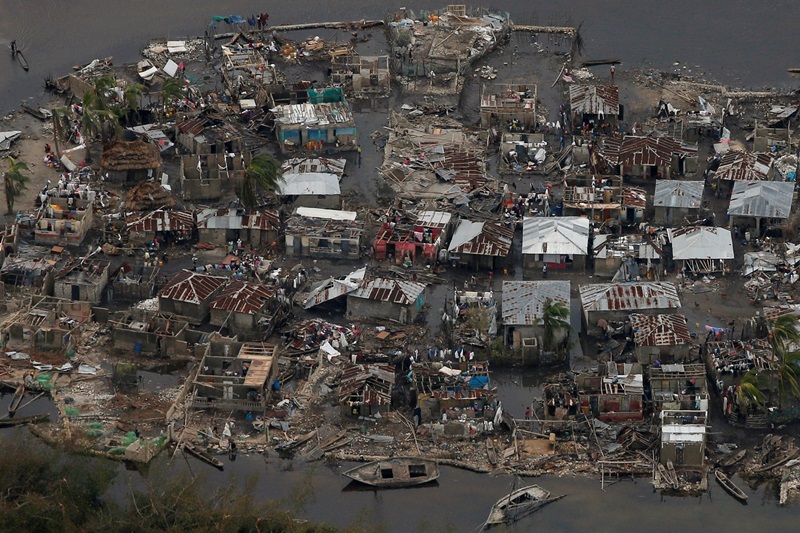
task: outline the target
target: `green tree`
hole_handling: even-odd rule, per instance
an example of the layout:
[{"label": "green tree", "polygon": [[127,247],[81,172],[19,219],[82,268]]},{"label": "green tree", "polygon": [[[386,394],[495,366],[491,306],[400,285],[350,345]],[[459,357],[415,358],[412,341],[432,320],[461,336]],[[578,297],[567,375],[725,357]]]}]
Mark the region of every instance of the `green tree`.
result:
[{"label": "green tree", "polygon": [[16,200],[26,189],[30,178],[22,172],[30,172],[29,168],[25,162],[16,160],[12,157],[8,155],[8,167],[3,176],[4,180],[4,189],[8,211],[7,209],[7,214],[13,214],[13,208]]},{"label": "green tree", "polygon": [[278,190],[281,179],[280,164],[275,158],[267,154],[261,154],[254,157],[250,162],[244,174],[241,186],[240,199],[243,205],[248,208],[253,208],[259,206],[259,193],[265,193],[273,196]]},{"label": "green tree", "polygon": [[126,116],[129,112],[133,112],[136,118],[136,122],[138,125],[141,121],[140,110],[140,104],[142,96],[144,92],[144,85],[137,83],[131,83],[124,89],[123,94],[124,104],[120,109],[121,115]]},{"label": "green tree", "polygon": [[162,102],[163,109],[165,114],[168,107],[175,101],[183,98],[183,85],[182,81],[176,78],[170,78],[165,79],[161,86],[160,95]]},{"label": "green tree", "polygon": [[564,330],[570,331],[571,327],[569,321],[569,309],[567,305],[562,302],[547,298],[543,307],[541,323],[543,329],[542,346],[545,351],[555,351],[557,347],[556,344],[557,333]]},{"label": "green tree", "polygon": [[770,373],[770,401],[772,401],[772,393],[775,389],[775,381],[777,377],[778,409],[782,409],[784,403],[790,395],[800,399],[800,385],[798,385],[797,371],[800,360],[800,354],[797,350],[800,346],[800,321],[797,315],[787,314],[779,317],[770,325],[770,344],[775,356],[775,367]]},{"label": "green tree", "polygon": [[738,400],[740,412],[746,413],[752,404],[763,410],[766,396],[761,390],[764,386],[761,375],[754,369],[750,369],[742,378],[738,387]]}]

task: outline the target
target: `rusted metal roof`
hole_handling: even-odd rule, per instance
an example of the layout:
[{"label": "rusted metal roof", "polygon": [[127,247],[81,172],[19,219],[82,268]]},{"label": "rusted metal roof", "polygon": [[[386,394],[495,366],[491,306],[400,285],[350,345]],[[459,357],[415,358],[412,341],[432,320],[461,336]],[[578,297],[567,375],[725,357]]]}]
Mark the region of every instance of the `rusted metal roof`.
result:
[{"label": "rusted metal roof", "polygon": [[504,281],[502,285],[502,320],[504,324],[517,326],[528,325],[536,325],[541,318],[545,304],[549,300],[562,303],[569,308],[570,304],[570,281],[546,280],[548,281]]},{"label": "rusted metal roof", "polygon": [[631,314],[630,318],[633,331],[634,342],[638,346],[671,346],[689,344],[692,342],[685,315],[676,314],[661,314],[653,315]]},{"label": "rusted metal roof", "polygon": [[200,303],[205,301],[211,297],[215,292],[227,282],[227,278],[207,275],[187,270],[183,270],[170,280],[168,284],[160,291],[159,296],[161,298],[190,303]]},{"label": "rusted metal roof", "polygon": [[448,250],[453,253],[502,257],[507,257],[511,249],[514,233],[512,229],[506,227],[499,223],[481,222],[475,222],[467,220],[461,220],[452,237]]},{"label": "rusted metal roof", "polygon": [[656,183],[653,204],[656,207],[689,208],[700,208],[705,184],[701,181],[686,181],[666,180],[656,180]]},{"label": "rusted metal roof", "polygon": [[176,128],[183,133],[188,133],[194,135],[201,133],[205,129],[209,122],[204,116],[198,116],[189,119],[176,121]]},{"label": "rusted metal roof", "polygon": [[795,183],[789,182],[752,181],[738,181],[734,185],[727,214],[733,216],[758,217],[785,219],[789,217],[792,207]]},{"label": "rusted metal roof", "polygon": [[569,90],[570,96],[570,106],[573,114],[606,115],[611,115],[615,116],[619,114],[619,90],[617,86],[613,85],[571,85]]},{"label": "rusted metal roof", "polygon": [[697,156],[697,146],[688,146],[671,137],[649,135],[647,136],[628,136],[622,137],[616,136],[605,138],[597,154],[611,165],[621,165],[670,166],[674,154],[679,154],[687,156]]},{"label": "rusted metal roof", "polygon": [[245,314],[254,314],[259,312],[264,307],[265,303],[272,299],[275,295],[275,291],[261,284],[243,281],[234,281],[222,290],[222,292],[210,303],[210,308]]},{"label": "rusted metal roof", "polygon": [[721,180],[744,181],[761,181],[769,179],[769,175],[774,159],[773,155],[766,153],[754,153],[738,150],[731,150],[722,155],[720,159],[720,164],[714,176]]},{"label": "rusted metal roof", "polygon": [[250,210],[243,216],[242,223],[242,227],[248,229],[271,230],[278,231],[280,228],[280,216],[278,211],[266,209],[267,210]]},{"label": "rusted metal roof", "polygon": [[351,365],[345,364],[341,376],[338,395],[340,402],[354,401],[371,405],[389,405],[391,401],[391,390],[395,380],[395,371],[393,367],[386,365]]},{"label": "rusted metal roof", "polygon": [[647,193],[643,188],[630,186],[624,186],[622,189],[622,205],[625,207],[640,208],[644,209],[647,205]]},{"label": "rusted metal roof", "polygon": [[579,289],[583,309],[585,313],[599,311],[632,311],[650,309],[678,309],[681,305],[675,284],[667,282],[641,282],[639,283],[607,283],[583,285]]},{"label": "rusted metal roof", "polygon": [[127,227],[128,231],[143,232],[184,231],[191,231],[195,225],[194,213],[190,211],[173,211],[160,209],[143,215],[130,216],[126,218]]},{"label": "rusted metal roof", "polygon": [[415,303],[417,299],[425,289],[425,284],[417,282],[406,281],[383,278],[377,278],[365,281],[357,290],[348,295],[352,297],[402,305],[409,305]]}]

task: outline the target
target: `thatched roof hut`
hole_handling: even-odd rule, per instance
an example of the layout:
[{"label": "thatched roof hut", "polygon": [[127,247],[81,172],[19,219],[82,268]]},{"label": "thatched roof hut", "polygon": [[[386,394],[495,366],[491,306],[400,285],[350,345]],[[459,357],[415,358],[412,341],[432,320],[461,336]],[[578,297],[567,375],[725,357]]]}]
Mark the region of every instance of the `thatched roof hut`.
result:
[{"label": "thatched roof hut", "polygon": [[124,181],[140,179],[153,174],[160,168],[162,163],[159,147],[143,140],[138,139],[133,141],[125,141],[117,140],[104,147],[100,160],[101,169],[108,174],[111,181]]},{"label": "thatched roof hut", "polygon": [[131,189],[127,196],[126,203],[127,209],[135,211],[147,211],[162,208],[171,208],[175,206],[176,200],[174,196],[167,191],[158,183],[150,181],[145,181]]}]

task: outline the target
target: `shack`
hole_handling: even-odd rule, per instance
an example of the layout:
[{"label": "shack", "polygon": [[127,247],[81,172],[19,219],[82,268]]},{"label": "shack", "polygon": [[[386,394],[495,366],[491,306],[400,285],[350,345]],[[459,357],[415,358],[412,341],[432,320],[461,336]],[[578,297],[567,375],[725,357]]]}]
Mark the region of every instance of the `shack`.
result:
[{"label": "shack", "polygon": [[206,208],[196,212],[197,227],[199,235],[199,239],[204,242],[208,242],[222,245],[228,242],[237,241],[240,237],[245,209],[241,208]]},{"label": "shack", "polygon": [[233,188],[241,179],[245,171],[245,159],[241,157],[231,157],[224,153],[211,153],[209,154],[195,154],[182,156],[180,160],[180,174],[181,188],[184,198],[191,201],[204,200],[219,200],[222,196],[224,190]]},{"label": "shack", "polygon": [[411,323],[416,319],[424,304],[424,296],[425,284],[417,282],[390,279],[386,278],[365,279],[358,289],[347,294],[347,316],[373,320],[385,318],[399,321],[403,324]]},{"label": "shack", "polygon": [[485,270],[494,271],[509,266],[509,257],[513,243],[514,231],[498,222],[480,221],[473,221],[461,219],[450,241],[448,249],[448,258],[450,262],[475,270]]},{"label": "shack", "polygon": [[523,220],[522,229],[522,243],[523,265],[525,269],[540,269],[546,264],[549,269],[563,269],[584,270],[586,265],[586,257],[589,252],[590,221],[583,217],[527,217]]},{"label": "shack", "polygon": [[[543,319],[545,308],[549,303],[559,303],[570,309],[570,281],[545,280],[547,281],[503,281],[502,288],[501,313],[504,330],[505,345],[521,351],[524,361],[536,364],[547,364],[555,362],[546,358],[542,352]],[[554,332],[555,342],[561,343],[571,335],[568,328]]]},{"label": "shack", "polygon": [[343,367],[338,389],[338,399],[343,415],[354,417],[369,416],[388,413],[391,408],[391,397],[395,382],[395,370],[392,366],[376,364],[359,364],[355,365],[345,363]]},{"label": "shack", "polygon": [[196,225],[194,212],[173,210],[158,209],[147,213],[131,215],[126,218],[126,226],[131,241],[140,243],[152,241],[157,238],[160,243],[167,244],[175,242],[187,242],[192,240],[196,230]]},{"label": "shack", "polygon": [[214,326],[226,327],[231,334],[245,334],[257,332],[267,337],[285,316],[288,300],[276,290],[261,284],[237,280],[232,282],[222,290],[216,298],[209,305],[211,317],[210,322]]},{"label": "shack", "polygon": [[654,223],[668,225],[685,223],[697,220],[699,216],[705,183],[701,181],[691,181],[657,180],[653,200],[655,211]]},{"label": "shack", "polygon": [[719,272],[725,273],[730,272],[731,263],[734,259],[733,245],[730,231],[723,228],[703,226],[688,226],[678,229],[668,228],[667,232],[672,248],[672,258],[678,263],[677,270],[686,274],[705,274]]},{"label": "shack", "polygon": [[584,325],[587,329],[596,327],[601,320],[607,323],[625,321],[631,313],[652,314],[674,313],[681,305],[676,286],[672,283],[666,282],[638,282],[634,283],[605,283],[581,285],[579,290],[583,314]]},{"label": "shack", "polygon": [[55,275],[54,294],[57,298],[75,301],[84,301],[96,304],[101,303],[109,277],[110,261],[101,259],[80,259],[69,263]]},{"label": "shack", "polygon": [[242,219],[242,231],[239,236],[243,241],[251,243],[254,246],[264,245],[277,246],[281,227],[281,219],[278,211],[271,209],[247,210]]},{"label": "shack", "polygon": [[619,88],[615,85],[600,85],[572,84],[569,88],[569,97],[570,107],[574,128],[579,129],[584,125],[591,125],[599,129],[602,123],[613,128],[617,126],[618,119],[623,112],[619,102]]},{"label": "shack", "polygon": [[357,213],[348,211],[299,207],[286,223],[285,236],[286,254],[290,256],[317,256],[337,258],[357,259],[360,255],[361,236],[363,232],[363,222],[356,220]]},{"label": "shack", "polygon": [[183,270],[174,276],[162,289],[159,294],[159,308],[161,312],[170,313],[185,317],[193,324],[201,323],[208,317],[210,304],[219,293],[227,282],[227,278],[207,275],[187,270]]},{"label": "shack", "polygon": [[774,179],[775,171],[773,166],[774,156],[769,153],[757,153],[740,150],[729,150],[721,155],[718,166],[712,177],[717,180],[717,186],[723,185],[719,182],[726,182],[727,187],[732,187],[735,182],[742,181],[770,181]]},{"label": "shack", "polygon": [[265,343],[244,343],[231,340],[219,340],[210,342],[200,365],[200,370],[194,380],[191,395],[191,406],[197,409],[215,409],[258,412],[263,412],[277,373],[277,346]]},{"label": "shack", "polygon": [[513,132],[534,131],[537,121],[536,112],[537,86],[533,84],[496,84],[494,85],[484,85],[481,92],[480,111],[481,129],[495,128],[499,130]]},{"label": "shack", "polygon": [[100,160],[101,171],[107,181],[121,183],[137,183],[141,181],[154,178],[159,176],[158,172],[162,165],[161,154],[158,146],[139,139],[132,141],[116,140],[104,147]]},{"label": "shack", "polygon": [[51,250],[43,247],[24,245],[19,246],[16,252],[6,257],[0,269],[0,274],[4,283],[16,287],[28,287],[35,288],[41,295],[52,295],[55,275],[54,268],[57,262],[55,256],[51,255]]},{"label": "shack", "polygon": [[435,263],[440,249],[449,236],[451,227],[451,213],[439,211],[423,211],[411,216],[406,220],[384,222],[378,231],[373,242],[373,257],[380,260],[391,258],[395,264],[413,264],[418,260],[422,260],[429,264]]},{"label": "shack", "polygon": [[658,360],[659,364],[685,363],[691,360],[693,344],[686,317],[679,314],[663,314],[647,315],[636,313],[630,315],[630,319],[637,361],[643,365],[654,365]]},{"label": "shack", "polygon": [[91,201],[73,198],[62,198],[50,197],[42,215],[36,223],[34,231],[34,240],[37,245],[55,245],[59,244],[78,245],[82,243],[86,235],[93,225],[93,206]]},{"label": "shack", "polygon": [[649,369],[649,376],[652,393],[653,408],[655,412],[672,409],[677,410],[693,410],[707,412],[709,405],[709,397],[707,389],[705,368],[703,364],[662,364],[658,366],[654,365]]},{"label": "shack", "polygon": [[604,138],[596,152],[597,156],[609,167],[621,176],[632,176],[646,179],[667,179],[674,173],[680,175],[695,172],[697,168],[697,146],[685,144],[669,136],[658,136],[652,134],[645,136],[621,136],[617,135]]},{"label": "shack", "polygon": [[357,147],[357,131],[350,107],[345,98],[343,88],[330,87],[323,89],[308,88],[309,102],[296,104],[283,104],[272,107],[276,138],[282,153],[291,153],[300,151],[333,153],[343,151],[354,151]]},{"label": "shack", "polygon": [[793,206],[795,184],[791,182],[749,181],[737,181],[734,185],[728,212],[732,224],[737,224],[745,228],[754,226],[755,232],[754,237],[760,236],[762,231],[762,223],[769,225],[779,223],[789,218]]},{"label": "shack", "polygon": [[604,422],[615,422],[644,419],[644,379],[642,367],[637,363],[616,363],[612,361],[599,364],[597,372],[579,374],[576,378],[576,385],[578,389],[580,406],[581,411],[594,417]]},{"label": "shack", "polygon": [[594,275],[611,278],[615,281],[628,281],[643,278],[649,279],[655,275],[656,264],[660,262],[659,250],[648,240],[644,236],[631,234],[617,236],[608,234],[598,234],[593,237]]}]

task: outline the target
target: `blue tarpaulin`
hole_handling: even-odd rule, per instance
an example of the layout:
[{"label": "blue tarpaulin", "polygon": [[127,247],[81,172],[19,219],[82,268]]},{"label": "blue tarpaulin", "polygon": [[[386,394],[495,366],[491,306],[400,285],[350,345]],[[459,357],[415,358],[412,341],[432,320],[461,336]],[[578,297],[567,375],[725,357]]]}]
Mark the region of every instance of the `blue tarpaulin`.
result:
[{"label": "blue tarpaulin", "polygon": [[489,382],[489,378],[486,376],[472,376],[469,381],[469,385],[470,389],[475,389],[486,388]]}]

